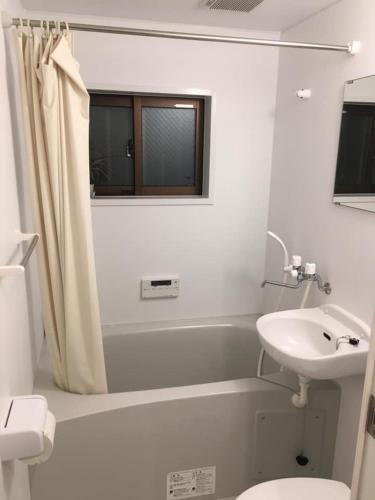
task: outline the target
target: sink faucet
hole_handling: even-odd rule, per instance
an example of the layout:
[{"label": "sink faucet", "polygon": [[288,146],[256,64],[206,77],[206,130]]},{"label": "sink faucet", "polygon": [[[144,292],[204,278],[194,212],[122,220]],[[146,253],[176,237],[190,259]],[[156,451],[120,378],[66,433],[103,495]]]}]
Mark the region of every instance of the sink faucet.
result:
[{"label": "sink faucet", "polygon": [[316,282],[319,290],[323,292],[328,295],[333,291],[329,282],[323,282],[323,281],[320,275],[316,273],[316,265],[313,263],[306,263],[305,267],[301,265],[295,266],[291,266],[291,268],[285,270],[290,271],[291,276],[296,278],[297,282],[292,284],[276,281],[265,280],[262,284],[263,289],[267,284],[270,285],[283,287],[291,289],[296,289],[300,288],[305,281]]}]

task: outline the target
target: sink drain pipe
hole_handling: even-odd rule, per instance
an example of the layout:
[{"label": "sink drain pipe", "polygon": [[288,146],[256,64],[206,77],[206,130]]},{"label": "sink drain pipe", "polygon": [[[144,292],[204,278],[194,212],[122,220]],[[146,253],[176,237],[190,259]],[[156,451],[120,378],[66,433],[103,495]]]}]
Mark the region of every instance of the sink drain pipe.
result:
[{"label": "sink drain pipe", "polygon": [[308,391],[310,386],[311,380],[310,378],[300,375],[298,375],[298,379],[300,388],[300,392],[293,395],[292,398],[292,402],[295,407],[299,408],[303,408],[307,406],[308,400]]}]

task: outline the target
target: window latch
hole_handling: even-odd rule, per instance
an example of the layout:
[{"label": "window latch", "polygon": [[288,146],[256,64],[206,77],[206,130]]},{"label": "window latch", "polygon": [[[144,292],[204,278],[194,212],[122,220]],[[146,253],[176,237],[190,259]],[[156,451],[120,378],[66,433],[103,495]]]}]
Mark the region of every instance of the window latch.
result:
[{"label": "window latch", "polygon": [[130,139],[129,139],[126,146],[126,157],[129,158],[133,158],[134,154],[134,145],[132,140]]}]

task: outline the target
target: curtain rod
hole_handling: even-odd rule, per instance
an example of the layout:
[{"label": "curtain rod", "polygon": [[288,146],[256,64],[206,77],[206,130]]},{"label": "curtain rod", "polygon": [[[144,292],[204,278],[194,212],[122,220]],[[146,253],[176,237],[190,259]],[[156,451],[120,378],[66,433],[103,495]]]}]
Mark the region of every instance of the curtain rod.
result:
[{"label": "curtain rod", "polygon": [[[71,30],[127,35],[189,40],[204,41],[230,43],[251,45],[270,46],[319,50],[345,52],[354,55],[358,53],[359,49],[359,42],[355,41],[349,43],[345,45],[321,44],[317,43],[293,42],[274,40],[259,39],[240,37],[200,34],[136,28],[126,27],[120,27],[75,23],[68,23]],[[32,27],[40,27],[41,23],[47,21],[35,20],[26,20],[27,24]],[[21,22],[19,18],[14,18],[10,21],[10,25],[16,26],[20,26]],[[48,21],[52,27],[55,25],[55,21]]]}]

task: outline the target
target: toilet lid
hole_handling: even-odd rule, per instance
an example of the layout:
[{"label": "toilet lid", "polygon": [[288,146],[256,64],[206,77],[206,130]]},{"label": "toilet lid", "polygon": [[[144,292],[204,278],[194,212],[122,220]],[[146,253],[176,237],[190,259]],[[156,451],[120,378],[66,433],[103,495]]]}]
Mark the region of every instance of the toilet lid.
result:
[{"label": "toilet lid", "polygon": [[343,483],[331,480],[312,478],[289,478],[285,479],[275,480],[259,484],[247,490],[236,499],[239,500],[320,500],[324,499],[335,500],[350,500],[350,489]]}]

